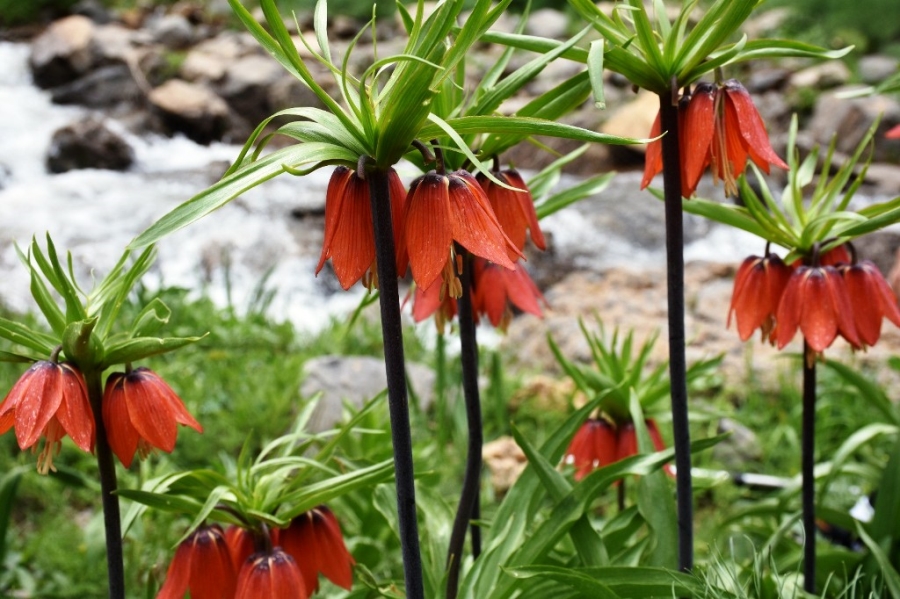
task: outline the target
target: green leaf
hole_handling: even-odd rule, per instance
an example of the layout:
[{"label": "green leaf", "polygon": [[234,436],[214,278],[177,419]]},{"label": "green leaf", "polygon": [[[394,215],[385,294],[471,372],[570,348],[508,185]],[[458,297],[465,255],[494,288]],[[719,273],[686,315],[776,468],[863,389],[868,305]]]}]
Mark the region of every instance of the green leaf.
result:
[{"label": "green leaf", "polygon": [[750,41],[746,43],[743,49],[730,63],[731,64],[753,60],[783,58],[794,58],[841,59],[852,51],[853,45],[837,50],[830,50],[798,41],[788,40],[765,39]]},{"label": "green leaf", "polygon": [[5,473],[0,477],[0,563],[5,563],[6,551],[6,538],[13,511],[14,501],[22,475],[28,468],[24,466],[19,466],[11,469]]},{"label": "green leaf", "polygon": [[621,599],[619,595],[598,579],[587,574],[578,569],[572,568],[562,568],[555,566],[524,566],[505,569],[513,576],[520,579],[530,579],[536,577],[553,579],[575,589],[580,597],[602,599]]},{"label": "green leaf", "polygon": [[59,338],[51,336],[41,332],[35,331],[26,326],[6,318],[0,317],[0,337],[33,350],[42,356],[49,356],[59,343]]},{"label": "green leaf", "polygon": [[68,358],[76,361],[84,368],[88,365],[96,364],[102,351],[102,345],[93,331],[97,323],[96,317],[87,320],[72,322],[66,328],[62,341],[63,350]]},{"label": "green leaf", "polygon": [[355,490],[366,487],[371,487],[389,480],[393,477],[393,460],[386,460],[372,466],[354,471],[305,486],[301,489],[285,494],[277,499],[279,505],[285,506],[279,513],[279,518],[289,520],[318,505],[329,502],[335,498]]},{"label": "green leaf", "polygon": [[147,337],[152,335],[158,331],[163,325],[168,323],[171,316],[171,311],[161,299],[157,297],[148,302],[136,317],[132,325],[130,333],[130,337]]},{"label": "green leaf", "polygon": [[[678,565],[678,532],[677,525],[678,519],[672,490],[663,471],[659,470],[641,478],[638,482],[637,502],[639,511],[653,533],[654,541],[647,565],[674,568]],[[655,450],[646,425],[645,419],[638,396],[632,388],[630,395],[629,408],[637,436],[640,453],[649,453]]]},{"label": "green leaf", "polygon": [[892,449],[878,489],[878,495],[872,520],[867,527],[870,532],[877,537],[879,543],[886,538],[895,541],[900,537],[900,478],[896,474],[900,468],[900,436]]},{"label": "green leaf", "polygon": [[595,107],[600,110],[605,110],[606,106],[604,91],[603,75],[604,69],[603,65],[604,59],[604,40],[601,39],[592,41],[589,47],[587,63],[588,71],[595,102]]},{"label": "green leaf", "polygon": [[538,219],[542,219],[582,199],[601,193],[609,184],[616,173],[613,171],[602,175],[598,175],[577,184],[549,197],[536,206],[535,209]]},{"label": "green leaf", "polygon": [[228,486],[218,486],[211,490],[205,502],[199,510],[183,535],[174,545],[176,546],[180,544],[203,523],[216,508],[223,498],[227,499],[230,494],[233,500],[232,489]]},{"label": "green leaf", "polygon": [[117,495],[155,509],[187,515],[192,515],[198,513],[202,506],[200,502],[192,498],[171,495],[163,493],[157,493],[140,490],[120,489],[116,491]]},{"label": "green leaf", "polygon": [[890,560],[880,545],[868,534],[863,526],[857,522],[856,527],[857,533],[863,542],[867,547],[878,564],[880,574],[889,590],[892,597],[900,597],[900,575],[894,567]]},{"label": "green leaf", "polygon": [[144,337],[136,337],[111,345],[104,353],[102,359],[102,368],[107,368],[117,364],[124,364],[139,361],[151,356],[163,354],[203,339],[205,335],[200,337],[168,338]]},{"label": "green leaf", "polygon": [[879,424],[869,424],[856,431],[847,438],[834,453],[831,459],[831,468],[821,485],[818,494],[820,499],[828,496],[829,487],[841,473],[841,468],[851,455],[861,447],[866,445],[879,436],[898,433],[898,427],[893,425]]},{"label": "green leaf", "polygon": [[[514,567],[508,569],[513,575],[521,578],[548,577],[572,586],[583,583],[585,577],[597,581],[601,581],[605,589],[622,597],[636,598],[641,597],[660,597],[703,596],[704,586],[690,575],[666,569],[651,567],[603,567],[581,568],[563,568],[556,566],[539,565]],[[585,586],[587,594],[583,597],[594,597],[590,593],[593,587]]]},{"label": "green leaf", "polygon": [[[537,450],[521,433],[514,425],[512,430],[515,441],[525,454],[529,464],[534,466],[544,488],[548,493],[553,501],[560,501],[571,491],[572,486],[564,476],[548,461]],[[600,536],[593,527],[588,517],[585,513],[572,527],[570,532],[575,548],[585,565],[599,566],[609,562],[605,547]]]},{"label": "green leaf", "polygon": [[900,426],[900,412],[896,406],[887,396],[883,388],[863,375],[856,369],[837,361],[828,359],[825,363],[826,367],[838,374],[842,379],[856,388],[867,402],[881,413],[884,421],[895,426]]},{"label": "green leaf", "polygon": [[[446,124],[459,134],[486,133],[519,135],[523,137],[539,135],[569,139],[586,142],[603,143],[615,145],[647,144],[647,139],[634,139],[598,133],[578,127],[542,119],[516,116],[505,117],[485,116],[467,116],[447,120]],[[420,133],[421,138],[429,138],[441,135],[444,131],[441,126],[434,124],[423,127]]]},{"label": "green leaf", "polygon": [[155,242],[167,235],[196,221],[226,204],[244,192],[284,172],[283,165],[295,168],[304,165],[322,164],[332,161],[342,161],[355,163],[358,157],[345,148],[333,144],[323,143],[307,143],[290,146],[274,152],[258,160],[245,165],[168,213],[133,240],[129,247],[134,248],[141,247]]}]

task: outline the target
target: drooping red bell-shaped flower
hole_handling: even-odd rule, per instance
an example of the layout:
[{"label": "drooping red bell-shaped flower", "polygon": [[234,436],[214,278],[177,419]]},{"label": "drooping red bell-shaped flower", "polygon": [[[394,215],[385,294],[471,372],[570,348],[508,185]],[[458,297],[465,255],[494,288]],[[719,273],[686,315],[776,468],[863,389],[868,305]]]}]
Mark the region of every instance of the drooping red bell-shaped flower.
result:
[{"label": "drooping red bell-shaped flower", "polygon": [[513,272],[477,257],[473,262],[473,310],[478,314],[486,315],[493,326],[505,330],[512,317],[511,306],[539,317],[543,315],[541,305],[547,302],[525,269],[520,263]]},{"label": "drooping red bell-shaped flower", "polygon": [[80,371],[72,364],[49,361],[39,361],[32,365],[15,384],[0,406],[0,435],[14,427],[18,446],[23,450],[34,446],[42,436],[45,441],[38,458],[38,469],[42,474],[54,469],[52,459],[59,450],[62,439],[67,433],[79,448],[89,452],[93,450],[95,436],[93,414],[88,398],[86,383]]},{"label": "drooping red bell-shaped flower", "polygon": [[107,379],[103,402],[103,418],[107,431],[108,440],[112,450],[126,468],[130,466],[137,451],[144,457],[155,447],[169,453],[174,449],[179,424],[188,426],[199,432],[203,431],[202,427],[189,413],[181,400],[166,382],[151,370],[142,367],[127,372],[114,372]]},{"label": "drooping red bell-shaped flower", "polygon": [[293,558],[279,547],[275,547],[272,551],[254,554],[246,560],[238,575],[237,588],[234,595],[234,599],[308,599],[309,593],[297,564]]},{"label": "drooping red bell-shaped flower", "polygon": [[615,425],[602,418],[592,418],[587,420],[575,434],[565,454],[565,462],[575,466],[575,479],[579,481],[595,469],[614,463],[617,459],[617,433]]},{"label": "drooping red bell-shaped flower", "polygon": [[[353,170],[344,166],[338,166],[333,173],[326,192],[325,231],[322,250],[315,274],[320,272],[327,260],[331,259],[335,274],[342,288],[346,290],[365,277],[367,286],[372,287],[376,280],[374,232],[369,187],[368,183]],[[390,203],[395,246],[396,266],[399,277],[405,275],[408,260],[402,239],[407,195],[401,180],[392,168],[388,173]]]},{"label": "drooping red bell-shaped flower", "polygon": [[345,545],[339,524],[334,514],[327,506],[322,505],[294,518],[289,527],[279,532],[279,542],[284,550],[294,558],[301,572],[306,587],[311,590],[318,589],[318,575],[322,574],[335,584],[348,590],[352,588],[352,567],[355,562]]},{"label": "drooping red bell-shaped flower", "polygon": [[[523,250],[528,232],[534,245],[541,250],[546,250],[546,241],[540,228],[531,193],[521,175],[514,169],[506,169],[492,173],[498,180],[516,189],[510,189],[495,183],[483,173],[478,173],[476,179],[486,194],[502,229],[518,250]],[[519,252],[509,252],[509,259],[514,261],[519,257]]]},{"label": "drooping red bell-shaped flower", "polygon": [[887,318],[900,328],[900,310],[894,293],[875,264],[867,260],[852,265],[844,263],[838,268],[844,279],[858,337],[863,346],[873,346],[880,337],[883,318]]},{"label": "drooping red bell-shaped flower", "polygon": [[775,341],[771,336],[775,326],[775,316],[783,293],[793,272],[776,254],[770,253],[765,257],[751,256],[746,259],[739,268],[735,278],[734,288],[730,305],[727,326],[730,326],[732,316],[736,318],[738,332],[742,341],[746,341],[758,327],[761,331],[763,340]]},{"label": "drooping red bell-shaped flower", "polygon": [[237,574],[221,527],[216,524],[208,526],[201,526],[179,545],[168,569],[164,584],[157,595],[157,599],[182,599],[189,591],[191,599],[232,599],[235,593]]},{"label": "drooping red bell-shaped flower", "polygon": [[820,353],[830,346],[839,333],[856,349],[861,346],[845,281],[836,268],[831,266],[810,266],[802,265],[794,271],[785,289],[776,314],[776,330],[772,333],[780,350],[793,339],[798,327],[813,353]]},{"label": "drooping red bell-shaped flower", "polygon": [[407,203],[405,230],[405,241],[413,278],[419,288],[428,289],[440,276],[451,297],[459,297],[462,289],[458,279],[459,267],[452,243],[457,242],[474,255],[482,257],[510,269],[516,268],[508,256],[512,253],[520,255],[516,247],[503,231],[483,190],[467,171],[457,171],[448,175],[432,172],[418,178],[412,183]]}]

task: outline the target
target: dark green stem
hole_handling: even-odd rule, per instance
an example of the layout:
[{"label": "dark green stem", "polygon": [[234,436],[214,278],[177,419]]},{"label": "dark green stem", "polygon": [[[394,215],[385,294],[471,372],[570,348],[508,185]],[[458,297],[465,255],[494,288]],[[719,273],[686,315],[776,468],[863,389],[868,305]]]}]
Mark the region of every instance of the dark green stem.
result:
[{"label": "dark green stem", "polygon": [[96,453],[101,486],[101,498],[104,518],[108,571],[109,593],[110,599],[125,599],[125,590],[120,507],[116,493],[117,487],[116,471],[113,454],[109,445],[106,431],[102,416],[102,404],[103,392],[100,372],[85,372],[89,398],[94,418],[96,434]]},{"label": "dark green stem", "polygon": [[816,594],[816,537],[815,514],[815,479],[814,474],[815,460],[814,456],[815,442],[816,367],[815,360],[810,360],[811,350],[804,340],[803,370],[802,455],[802,517],[804,533],[804,590],[809,593]]},{"label": "dark green stem", "polygon": [[[467,528],[473,519],[480,516],[479,490],[482,465],[482,453],[483,437],[480,398],[478,383],[478,351],[472,299],[472,256],[458,244],[457,253],[463,256],[463,271],[461,275],[462,295],[458,300],[460,331],[462,378],[468,426],[468,442],[466,466],[461,494],[451,534],[448,552],[447,599],[457,598],[463,547]],[[472,545],[474,558],[480,551],[480,530],[472,524]]]},{"label": "dark green stem", "polygon": [[375,238],[381,314],[392,438],[394,457],[399,529],[407,599],[424,599],[422,568],[417,527],[413,461],[400,310],[388,177],[387,172],[378,169],[365,173],[369,186]]},{"label": "dark green stem", "polygon": [[686,361],[685,357],[683,224],[678,122],[678,109],[673,96],[674,86],[672,92],[660,95],[660,109],[661,129],[665,134],[662,141],[666,235],[668,310],[669,369],[671,384],[671,398],[675,455],[678,528],[679,567],[683,572],[693,569],[693,505],[691,471],[690,437],[686,380]]}]

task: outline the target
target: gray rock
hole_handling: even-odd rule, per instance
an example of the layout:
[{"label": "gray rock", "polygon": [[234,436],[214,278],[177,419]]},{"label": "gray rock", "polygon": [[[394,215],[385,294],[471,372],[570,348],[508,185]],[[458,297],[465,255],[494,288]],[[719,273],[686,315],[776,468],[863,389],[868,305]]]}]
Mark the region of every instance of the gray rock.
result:
[{"label": "gray rock", "polygon": [[859,75],[863,82],[869,84],[876,85],[897,72],[900,61],[896,58],[890,56],[880,55],[868,55],[861,58],[858,64],[858,69]]},{"label": "gray rock", "polygon": [[803,69],[792,74],[789,80],[790,87],[794,89],[812,88],[817,89],[825,89],[839,86],[844,84],[850,79],[851,73],[847,67],[843,62],[836,60],[832,60]]},{"label": "gray rock", "polygon": [[134,161],[134,152],[127,142],[121,137],[107,128],[101,121],[91,118],[87,118],[57,130],[53,135],[47,158],[47,168],[54,173],[62,173],[70,170],[91,168],[115,170],[126,170]]},{"label": "gray rock", "polygon": [[91,43],[95,29],[94,23],[87,17],[80,15],[73,15],[54,22],[39,36],[34,40],[29,61],[35,83],[41,88],[50,88],[72,81],[87,72],[92,64]]},{"label": "gray rock", "polygon": [[177,14],[167,14],[148,21],[147,26],[154,39],[161,44],[169,48],[178,50],[186,48],[192,44],[194,40],[194,28],[185,16]]},{"label": "gray rock", "polygon": [[817,101],[813,116],[807,128],[815,142],[826,146],[830,143],[832,136],[837,136],[837,150],[850,155],[862,139],[868,129],[877,118],[882,117],[876,137],[880,142],[875,144],[874,161],[889,160],[892,155],[896,158],[897,150],[895,144],[883,143],[883,135],[889,128],[900,122],[900,104],[895,99],[885,96],[872,96],[856,98],[842,98],[837,96],[845,89],[841,88],[831,92],[822,94]]},{"label": "gray rock", "polygon": [[525,33],[531,35],[535,35],[547,38],[552,38],[561,39],[566,37],[569,29],[569,18],[564,12],[549,8],[545,8],[534,11],[529,17],[525,27]]},{"label": "gray rock", "polygon": [[[303,397],[309,397],[321,392],[322,396],[311,417],[308,427],[309,431],[318,432],[332,428],[340,421],[345,400],[358,409],[386,388],[386,379],[384,361],[378,358],[363,356],[342,356],[333,355],[316,357],[307,361],[304,366],[304,380],[299,391]],[[435,375],[431,369],[422,365],[407,364],[407,375],[410,385],[419,399],[421,409],[426,410],[432,404]]]},{"label": "gray rock", "polygon": [[250,55],[229,63],[223,83],[216,90],[235,112],[254,125],[270,115],[275,111],[270,102],[269,91],[281,79],[288,76],[281,65],[268,56]]},{"label": "gray rock", "polygon": [[110,108],[123,104],[131,104],[139,101],[143,96],[142,90],[135,81],[130,68],[122,63],[101,68],[90,72],[79,79],[53,89],[51,93],[52,102],[59,104],[76,104],[96,108]]},{"label": "gray rock", "polygon": [[767,91],[780,89],[789,79],[792,72],[788,69],[777,67],[764,67],[764,66],[752,71],[749,76],[744,82],[747,89],[752,93],[759,93]]},{"label": "gray rock", "polygon": [[230,113],[227,104],[211,90],[203,86],[177,79],[173,79],[150,91],[149,100],[169,128],[174,132],[182,132],[189,138],[201,144],[207,144],[212,141],[222,139],[229,126]]},{"label": "gray rock", "polygon": [[89,17],[94,23],[101,24],[107,24],[111,22],[113,18],[109,10],[98,0],[79,0],[72,8],[71,13]]},{"label": "gray rock", "polygon": [[713,455],[726,469],[742,471],[746,470],[748,462],[756,462],[760,460],[763,454],[761,445],[757,436],[753,431],[734,420],[729,418],[722,418],[719,422],[717,429],[718,434],[729,433],[731,434],[713,448]]}]

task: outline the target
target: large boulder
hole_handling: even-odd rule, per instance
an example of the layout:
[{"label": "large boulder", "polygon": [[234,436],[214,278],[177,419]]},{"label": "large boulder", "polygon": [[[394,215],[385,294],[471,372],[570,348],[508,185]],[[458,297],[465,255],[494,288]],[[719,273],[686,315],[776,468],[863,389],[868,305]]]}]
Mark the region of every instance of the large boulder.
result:
[{"label": "large boulder", "polygon": [[134,162],[134,153],[129,144],[120,136],[108,129],[103,122],[92,118],[87,118],[57,130],[53,135],[47,158],[47,168],[54,173],[62,173],[70,170],[91,168],[115,170],[125,170]]},{"label": "large boulder", "polygon": [[208,144],[213,141],[222,139],[229,127],[230,115],[226,102],[207,87],[177,79],[172,79],[151,91],[148,99],[171,132],[182,132],[189,138],[201,144]]},{"label": "large boulder", "polygon": [[39,36],[34,40],[29,61],[35,83],[42,88],[50,88],[73,81],[90,70],[93,61],[91,43],[95,29],[94,23],[87,17],[80,15],[73,15],[54,22]]}]

